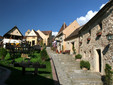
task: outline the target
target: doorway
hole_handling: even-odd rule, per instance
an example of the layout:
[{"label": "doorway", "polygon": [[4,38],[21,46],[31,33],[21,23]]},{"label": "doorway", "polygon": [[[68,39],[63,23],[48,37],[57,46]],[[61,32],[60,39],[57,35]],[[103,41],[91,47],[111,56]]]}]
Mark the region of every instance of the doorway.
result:
[{"label": "doorway", "polygon": [[72,49],[71,47],[72,53],[73,54],[75,54],[75,49],[74,44],[76,43],[72,42],[71,45],[72,43]]},{"label": "doorway", "polygon": [[101,50],[99,49],[97,49],[97,51],[99,59],[99,72],[101,72]]},{"label": "doorway", "polygon": [[98,72],[102,72],[102,60],[101,49],[96,49],[96,71]]},{"label": "doorway", "polygon": [[32,41],[32,46],[35,45],[35,40]]}]

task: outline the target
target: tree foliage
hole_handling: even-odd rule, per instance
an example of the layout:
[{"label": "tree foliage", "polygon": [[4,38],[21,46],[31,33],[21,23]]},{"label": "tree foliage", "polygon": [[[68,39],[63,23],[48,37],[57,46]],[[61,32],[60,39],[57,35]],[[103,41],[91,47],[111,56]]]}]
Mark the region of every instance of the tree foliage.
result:
[{"label": "tree foliage", "polygon": [[111,66],[108,64],[106,64],[105,69],[105,75],[106,73],[105,77],[105,81],[106,85],[112,85],[112,75]]},{"label": "tree foliage", "polygon": [[2,59],[4,59],[7,54],[7,50],[5,48],[1,48],[0,51],[1,60]]}]

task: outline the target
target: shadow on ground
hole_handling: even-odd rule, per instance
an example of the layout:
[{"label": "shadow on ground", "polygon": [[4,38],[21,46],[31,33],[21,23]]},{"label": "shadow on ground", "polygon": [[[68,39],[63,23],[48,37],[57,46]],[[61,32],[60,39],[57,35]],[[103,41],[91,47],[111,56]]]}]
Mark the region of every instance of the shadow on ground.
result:
[{"label": "shadow on ground", "polygon": [[22,71],[11,67],[5,67],[11,70],[11,74],[8,79],[7,79],[5,83],[8,85],[54,85],[55,82],[58,83],[57,81],[54,81],[54,80],[47,76],[48,77],[44,77],[43,74],[50,74],[50,72],[43,71],[39,71],[39,74],[37,75],[33,75],[31,71],[29,74],[27,73],[24,75],[22,75]]}]

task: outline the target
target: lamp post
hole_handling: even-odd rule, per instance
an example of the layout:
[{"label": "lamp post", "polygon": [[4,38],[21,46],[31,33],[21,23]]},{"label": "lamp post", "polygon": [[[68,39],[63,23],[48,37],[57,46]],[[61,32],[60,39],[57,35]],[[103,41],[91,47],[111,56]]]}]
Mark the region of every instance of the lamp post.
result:
[{"label": "lamp post", "polygon": [[[110,33],[106,35],[107,39],[108,40],[110,44],[112,44],[113,36],[113,34]],[[113,61],[113,53],[111,53],[112,59],[112,63]],[[112,45],[112,47],[113,47],[113,46]]]},{"label": "lamp post", "polygon": [[106,36],[108,40],[109,41],[113,40],[113,34],[107,34]]}]

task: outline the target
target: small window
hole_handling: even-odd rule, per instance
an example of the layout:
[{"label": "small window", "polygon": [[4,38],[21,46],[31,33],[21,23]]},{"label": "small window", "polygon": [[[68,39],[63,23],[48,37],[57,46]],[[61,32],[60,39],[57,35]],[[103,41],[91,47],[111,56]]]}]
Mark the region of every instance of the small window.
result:
[{"label": "small window", "polygon": [[91,30],[89,30],[89,34],[91,35]]},{"label": "small window", "polygon": [[73,47],[74,46],[74,42],[72,42]]},{"label": "small window", "polygon": [[85,59],[86,55],[86,51],[84,51],[84,54],[83,56]]},{"label": "small window", "polygon": [[102,30],[102,23],[99,23],[100,30]]}]

